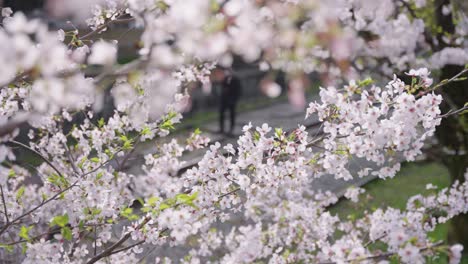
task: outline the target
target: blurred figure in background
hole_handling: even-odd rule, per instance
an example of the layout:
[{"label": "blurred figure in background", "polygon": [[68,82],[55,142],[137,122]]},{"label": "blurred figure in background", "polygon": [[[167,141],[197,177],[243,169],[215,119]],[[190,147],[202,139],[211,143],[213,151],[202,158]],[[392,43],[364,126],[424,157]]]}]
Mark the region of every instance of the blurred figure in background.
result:
[{"label": "blurred figure in background", "polygon": [[227,134],[229,136],[233,136],[235,126],[236,112],[236,106],[241,94],[241,83],[239,79],[233,73],[232,69],[224,69],[223,74],[223,78],[220,87],[220,96],[219,121],[219,133],[224,134],[225,132],[224,128],[225,118],[225,112],[229,110],[230,121],[230,125],[229,130]]}]

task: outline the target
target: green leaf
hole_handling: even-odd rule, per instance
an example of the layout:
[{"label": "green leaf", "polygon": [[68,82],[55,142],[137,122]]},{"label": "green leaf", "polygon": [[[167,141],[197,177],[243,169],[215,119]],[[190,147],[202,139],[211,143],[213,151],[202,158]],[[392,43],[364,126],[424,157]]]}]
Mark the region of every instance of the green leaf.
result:
[{"label": "green leaf", "polygon": [[13,252],[14,248],[13,245],[1,244],[0,243],[0,248],[5,248],[8,252],[12,253],[10,252]]},{"label": "green leaf", "polygon": [[25,190],[25,186],[23,186],[25,185],[21,186],[18,190],[16,194],[16,200],[20,200],[21,198],[24,194]]},{"label": "green leaf", "polygon": [[89,160],[94,163],[99,163],[100,161],[101,160],[97,157],[94,157]]},{"label": "green leaf", "polygon": [[159,198],[154,196],[152,197],[151,197],[147,200],[147,204],[150,206],[154,207],[159,199]]},{"label": "green leaf", "polygon": [[100,180],[103,176],[103,172],[99,172],[96,176],[96,180]]},{"label": "green leaf", "polygon": [[128,215],[132,213],[133,211],[133,209],[131,208],[125,208],[122,212],[121,214],[124,215]]},{"label": "green leaf", "polygon": [[412,237],[407,241],[412,244],[416,244],[418,242],[418,238],[416,237]]},{"label": "green leaf", "polygon": [[201,130],[198,128],[197,127],[193,133],[196,135],[200,135],[201,134]]},{"label": "green leaf", "polygon": [[283,132],[282,128],[275,128],[275,133],[278,138],[280,138],[282,136]]},{"label": "green leaf", "polygon": [[142,136],[150,135],[151,133],[151,131],[149,127],[145,126],[140,133]]},{"label": "green leaf", "polygon": [[55,174],[53,174],[46,179],[52,184],[58,187],[67,187],[69,186],[69,182],[62,176]]},{"label": "green leaf", "polygon": [[453,80],[455,82],[461,81],[464,81],[468,79],[467,77],[460,77]]},{"label": "green leaf", "polygon": [[102,211],[103,210],[95,207],[93,208],[88,208],[90,207],[83,209],[84,213],[84,214],[94,216],[99,215]]},{"label": "green leaf", "polygon": [[191,206],[192,207],[196,207],[193,202],[197,197],[198,196],[198,192],[196,192],[191,195],[185,194],[180,194],[176,195],[176,199],[177,203],[179,203]]},{"label": "green leaf", "polygon": [[114,156],[112,152],[108,149],[107,149],[103,152],[110,158],[108,159],[113,159]]},{"label": "green leaf", "polygon": [[170,208],[176,205],[177,201],[177,196],[174,198],[170,198],[166,199],[163,203],[160,204],[159,209],[159,210],[163,211],[162,210]]},{"label": "green leaf", "polygon": [[20,237],[28,241],[30,240],[29,233],[29,231],[33,228],[32,226],[28,227],[24,226],[21,226],[19,234]]},{"label": "green leaf", "polygon": [[220,7],[220,4],[215,0],[211,0],[210,3],[211,10],[214,12],[218,11]]},{"label": "green leaf", "polygon": [[87,159],[88,158],[84,157],[79,161],[78,166],[80,169],[83,169],[83,166]]},{"label": "green leaf", "polygon": [[253,137],[254,141],[258,141],[260,139],[260,135],[258,131],[255,131],[253,135]]},{"label": "green leaf", "polygon": [[171,119],[177,116],[177,112],[173,111],[170,111],[167,115],[167,119]]},{"label": "green leaf", "polygon": [[162,203],[160,206],[160,208],[159,208],[161,211],[167,209],[171,207],[170,205],[166,203]]},{"label": "green leaf", "polygon": [[400,263],[398,255],[394,255],[389,258],[390,262],[390,264],[398,264]]},{"label": "green leaf", "polygon": [[10,169],[8,173],[8,178],[11,178],[16,176],[16,172],[12,169]]},{"label": "green leaf", "polygon": [[359,87],[362,87],[370,85],[374,83],[373,79],[369,77],[367,77],[367,78],[361,81],[358,81],[357,83]]},{"label": "green leaf", "polygon": [[120,137],[121,141],[123,142],[123,146],[121,147],[125,150],[128,150],[132,148],[133,144],[132,145],[132,140],[128,139],[128,137],[124,135],[123,135],[121,136]]},{"label": "green leaf", "polygon": [[98,127],[101,128],[105,125],[105,121],[104,118],[100,118],[98,121]]},{"label": "green leaf", "polygon": [[127,207],[122,210],[120,214],[124,217],[131,221],[137,220],[139,219],[138,215],[134,214],[133,213],[133,209]]},{"label": "green leaf", "polygon": [[84,228],[84,221],[82,220],[80,220],[79,225],[78,225],[80,230],[83,230]]},{"label": "green leaf", "polygon": [[27,243],[22,243],[22,249],[21,253],[24,254],[26,254],[28,246],[27,247]]},{"label": "green leaf", "polygon": [[141,85],[136,85],[136,87],[135,87],[139,96],[140,94],[141,96],[145,95],[145,91],[142,87]]},{"label": "green leaf", "polygon": [[169,5],[163,1],[158,1],[157,0],[156,5],[161,11],[164,11],[168,9],[169,7]]},{"label": "green leaf", "polygon": [[173,130],[174,128],[174,127],[171,120],[165,120],[160,126],[161,129],[168,130]]},{"label": "green leaf", "polygon": [[68,214],[64,214],[64,215],[57,216],[52,219],[51,226],[55,226],[56,225],[60,227],[64,227],[68,224],[69,220]]},{"label": "green leaf", "polygon": [[72,230],[68,227],[66,226],[61,228],[61,233],[64,239],[65,239],[69,241],[72,239]]}]

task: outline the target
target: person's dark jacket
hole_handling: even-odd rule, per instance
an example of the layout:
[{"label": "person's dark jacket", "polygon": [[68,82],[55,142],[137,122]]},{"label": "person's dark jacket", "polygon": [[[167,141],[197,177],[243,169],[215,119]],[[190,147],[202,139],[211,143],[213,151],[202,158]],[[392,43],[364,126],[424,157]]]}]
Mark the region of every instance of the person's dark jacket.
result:
[{"label": "person's dark jacket", "polygon": [[223,82],[221,84],[221,97],[224,103],[236,103],[239,98],[241,94],[241,83],[239,79],[235,76],[229,76],[231,77],[224,78]]}]

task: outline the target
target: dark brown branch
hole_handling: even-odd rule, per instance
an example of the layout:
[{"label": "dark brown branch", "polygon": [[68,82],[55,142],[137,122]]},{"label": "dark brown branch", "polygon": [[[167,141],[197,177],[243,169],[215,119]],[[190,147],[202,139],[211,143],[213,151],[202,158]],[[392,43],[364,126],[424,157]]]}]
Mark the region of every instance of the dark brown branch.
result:
[{"label": "dark brown branch", "polygon": [[0,185],[1,197],[4,209],[5,219],[6,217],[6,224],[9,224],[10,221],[9,220],[6,204],[5,198],[2,185]]},{"label": "dark brown branch", "polygon": [[[113,254],[113,251],[119,247],[127,240],[131,237],[131,232],[127,232],[122,238],[99,254],[90,259],[86,264],[90,264],[95,263],[101,259],[109,256]],[[152,218],[148,216],[144,218],[144,219],[135,229],[135,230],[139,230],[140,229],[148,223],[151,219]]]},{"label": "dark brown branch", "polygon": [[28,146],[20,142],[14,140],[10,140],[9,143],[19,146],[35,154],[39,157],[50,166],[53,170],[57,172],[57,173],[60,177],[64,177],[64,175],[45,157],[42,154]]},{"label": "dark brown branch", "polygon": [[54,200],[62,194],[64,193],[75,186],[76,186],[78,181],[77,181],[73,183],[73,184],[57,193],[55,195],[48,199],[42,202],[38,205],[26,212],[16,218],[8,223],[0,229],[0,235],[4,233],[8,228],[10,226],[16,222],[20,220],[30,214],[42,207],[50,202]]},{"label": "dark brown branch", "polygon": [[115,254],[126,251],[132,248],[142,244],[146,241],[144,240],[142,240],[138,242],[131,245],[117,250],[112,252],[112,254]]},{"label": "dark brown branch", "polygon": [[[136,246],[145,242],[145,240],[140,241],[137,243],[121,249],[116,249],[119,247],[127,240],[131,237],[131,232],[127,232],[122,238],[112,245],[99,254],[95,256],[90,260],[86,263],[89,264],[95,263],[101,259],[112,255],[129,249],[130,248]],[[138,230],[142,228],[151,220],[151,216],[146,216],[142,222],[134,229]],[[240,188],[237,188],[225,194],[220,195],[219,197],[220,199],[225,196],[230,195],[240,190]],[[160,235],[168,230],[168,228],[166,228],[160,231]],[[180,205],[181,204],[177,204],[172,207],[176,207]]]}]

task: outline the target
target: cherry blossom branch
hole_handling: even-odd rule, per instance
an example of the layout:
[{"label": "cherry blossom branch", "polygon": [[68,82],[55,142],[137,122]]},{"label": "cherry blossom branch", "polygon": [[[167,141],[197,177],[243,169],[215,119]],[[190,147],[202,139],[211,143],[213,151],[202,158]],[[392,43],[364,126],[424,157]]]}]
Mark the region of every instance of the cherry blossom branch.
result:
[{"label": "cherry blossom branch", "polygon": [[[345,262],[349,263],[364,262],[362,261],[373,260],[378,260],[387,259],[393,256],[399,254],[396,252],[390,252],[386,253],[359,258],[347,260]],[[420,251],[424,251],[433,249],[438,247],[442,245],[444,241],[440,241],[436,243],[435,244],[420,248]],[[338,264],[338,262],[321,262],[318,264]]]},{"label": "cherry blossom branch", "polygon": [[20,142],[14,140],[10,140],[9,143],[19,146],[34,153],[50,166],[60,177],[64,177],[64,176],[49,160],[40,153],[39,152],[24,144]]},{"label": "cherry blossom branch", "polygon": [[42,207],[50,202],[54,200],[61,195],[70,189],[76,186],[78,182],[79,181],[75,181],[73,184],[62,190],[50,198],[42,202],[38,205],[26,212],[16,218],[8,223],[0,229],[0,235],[4,233],[8,228],[10,226],[16,222],[20,220],[30,214]]},{"label": "cherry blossom branch", "polygon": [[51,233],[51,231],[47,231],[49,232],[45,232],[41,234],[37,235],[33,237],[28,240],[23,239],[16,241],[4,244],[7,245],[11,246],[16,245],[22,243],[33,241],[46,235],[52,234]]},{"label": "cherry blossom branch", "polygon": [[74,172],[78,175],[80,174],[80,173],[77,167],[76,168],[75,160],[72,154],[70,149],[65,142],[63,145],[66,151],[67,156],[69,160],[71,166]]},{"label": "cherry blossom branch", "polygon": [[94,227],[94,250],[93,250],[94,252],[94,256],[96,256],[97,252],[97,227]]},{"label": "cherry blossom branch", "polygon": [[1,197],[4,209],[4,212],[6,220],[6,224],[10,223],[9,222],[9,219],[7,210],[6,203],[3,190],[3,186],[1,185],[0,184]]},{"label": "cherry blossom branch", "polygon": [[229,192],[221,195],[218,197],[220,199],[226,196],[228,196],[234,193],[235,193],[240,190],[239,186],[238,188],[236,188]]},{"label": "cherry blossom branch", "polygon": [[117,10],[111,17],[107,22],[88,33],[80,37],[79,36],[79,40],[85,40],[93,36],[109,26],[110,25],[115,22],[115,20],[119,19],[127,14],[124,14],[126,13],[121,14],[114,19],[111,18],[116,15],[125,11],[126,10]]},{"label": "cherry blossom branch", "polygon": [[465,106],[456,110],[453,110],[453,109],[446,113],[442,115],[437,116],[440,118],[444,118],[454,115],[456,115],[460,113],[466,111],[464,110],[468,110],[468,104],[465,105]]},{"label": "cherry blossom branch", "polygon": [[[99,254],[90,259],[86,264],[90,264],[95,263],[101,259],[109,256],[113,254],[113,251],[119,247],[127,240],[131,237],[132,231],[128,231],[122,238]],[[134,230],[138,230],[145,226],[151,219],[152,218],[148,216],[143,219],[143,220]]]},{"label": "cherry blossom branch", "polygon": [[[70,252],[68,255],[69,258],[72,258],[76,250],[76,247],[80,244],[79,240],[75,240],[71,247]],[[86,232],[88,231],[83,231],[83,234],[80,234],[84,237],[86,236]]]},{"label": "cherry blossom branch", "polygon": [[6,82],[2,84],[0,84],[0,90],[7,86],[10,86],[8,85],[13,84],[29,76],[31,74],[28,72],[24,72],[17,75],[13,78],[13,80]]},{"label": "cherry blossom branch", "polygon": [[441,82],[424,92],[417,95],[417,98],[421,97],[426,94],[434,91],[441,87],[442,87],[450,83],[457,81],[459,77],[460,77],[466,73],[468,72],[468,68],[465,68],[457,74],[447,80],[447,79],[442,80]]},{"label": "cherry blossom branch", "polygon": [[403,0],[399,0],[400,3],[406,8],[413,18],[417,18],[417,16],[415,12],[408,3]]},{"label": "cherry blossom branch", "polygon": [[[109,255],[113,255],[122,252],[124,252],[130,249],[142,244],[146,242],[146,239],[144,239],[140,241],[131,245],[125,247],[114,251]],[[159,238],[163,236],[161,235],[170,229],[169,228],[165,228],[159,232]]]},{"label": "cherry blossom branch", "polygon": [[142,244],[146,242],[146,240],[142,240],[138,242],[123,248],[117,250],[112,252],[112,254],[115,254],[126,251],[132,248]]},{"label": "cherry blossom branch", "polygon": [[[145,240],[140,241],[137,243],[121,249],[114,251],[116,249],[122,245],[127,240],[131,237],[132,231],[129,231],[119,240],[99,254],[95,256],[90,260],[86,264],[91,264],[96,262],[105,257],[124,251],[141,244],[145,242]],[[139,230],[145,226],[151,219],[151,217],[150,216],[146,216],[140,224],[136,227],[135,226],[135,230]],[[230,195],[240,190],[240,188],[237,188],[225,194],[220,195],[218,198],[220,199],[228,195]],[[160,235],[170,229],[166,228],[160,231]],[[182,204],[177,204],[171,207],[177,207]]]}]

